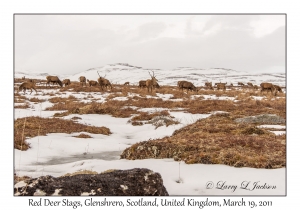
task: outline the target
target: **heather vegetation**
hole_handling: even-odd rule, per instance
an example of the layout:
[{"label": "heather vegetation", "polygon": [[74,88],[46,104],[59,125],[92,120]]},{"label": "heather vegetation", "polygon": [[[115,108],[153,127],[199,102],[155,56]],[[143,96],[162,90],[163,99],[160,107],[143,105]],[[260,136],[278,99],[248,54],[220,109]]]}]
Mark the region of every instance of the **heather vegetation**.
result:
[{"label": "heather vegetation", "polygon": [[[169,113],[179,111],[194,114],[209,114],[210,117],[199,120],[176,131],[170,136],[158,139],[138,142],[122,152],[121,158],[132,159],[163,158],[172,158],[176,160],[181,160],[189,164],[197,163],[212,164],[223,164],[238,167],[271,168],[286,167],[286,136],[271,133],[276,129],[257,127],[265,123],[277,125],[285,125],[286,115],[286,102],[285,93],[279,91],[276,95],[249,87],[229,87],[220,90],[203,87],[193,88],[189,91],[173,86],[161,86],[148,92],[148,88],[131,85],[113,85],[112,89],[98,86],[85,86],[73,81],[69,85],[61,87],[54,85],[46,86],[46,80],[35,80],[38,93],[31,96],[17,92],[17,86],[14,96],[15,108],[22,109],[29,109],[36,105],[47,102],[49,104],[43,111],[56,111],[50,118],[32,117],[17,118],[14,123],[14,148],[21,150],[26,150],[31,147],[26,139],[51,133],[63,133],[86,132],[73,137],[80,138],[93,138],[87,133],[110,135],[110,129],[106,127],[98,127],[80,124],[77,120],[81,120],[80,115],[94,114],[99,115],[110,115],[116,118],[129,118],[128,122],[133,126],[142,126],[146,124],[152,124],[156,129],[163,126],[176,125],[181,123]],[[281,120],[266,121],[252,120],[254,116],[260,116],[264,119],[270,119],[274,116]],[[163,110],[151,112],[142,111],[146,108],[159,109]],[[68,120],[64,118],[70,115],[75,115]],[[20,83],[20,79],[15,79],[16,84]]]}]

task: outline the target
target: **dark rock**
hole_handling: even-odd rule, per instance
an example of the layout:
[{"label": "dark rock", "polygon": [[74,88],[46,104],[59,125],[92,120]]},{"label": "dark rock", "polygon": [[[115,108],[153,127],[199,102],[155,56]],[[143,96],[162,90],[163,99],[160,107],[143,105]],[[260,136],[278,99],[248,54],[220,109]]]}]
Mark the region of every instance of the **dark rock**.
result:
[{"label": "dark rock", "polygon": [[89,195],[92,196],[155,196],[167,196],[168,192],[164,186],[162,178],[160,174],[144,168],[137,168],[129,170],[113,170],[115,171],[99,174],[80,174],[72,176],[59,177],[57,178],[50,176],[42,176],[38,178],[22,181],[16,184],[14,190],[15,195],[22,196],[31,196],[36,195],[40,196],[44,195],[48,196],[52,195],[73,196]]}]

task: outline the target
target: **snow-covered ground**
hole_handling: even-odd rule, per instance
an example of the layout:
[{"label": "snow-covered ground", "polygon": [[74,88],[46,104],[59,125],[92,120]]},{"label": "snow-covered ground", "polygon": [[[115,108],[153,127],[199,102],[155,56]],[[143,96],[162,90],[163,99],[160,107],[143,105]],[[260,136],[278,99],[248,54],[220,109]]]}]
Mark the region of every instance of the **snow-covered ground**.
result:
[{"label": "snow-covered ground", "polygon": [[[146,124],[142,126],[133,126],[127,122],[130,118],[115,118],[108,115],[80,115],[81,119],[77,121],[80,123],[97,126],[105,126],[110,128],[112,133],[110,136],[98,134],[89,134],[92,138],[86,139],[74,138],[78,133],[67,134],[61,133],[50,134],[29,139],[31,148],[26,151],[15,150],[15,169],[18,175],[25,175],[35,177],[43,175],[48,175],[59,176],[81,170],[90,170],[101,172],[110,169],[115,169],[148,168],[161,174],[166,188],[170,195],[285,195],[285,168],[279,169],[271,169],[237,168],[221,165],[192,164],[188,165],[183,162],[177,162],[171,159],[126,160],[118,158],[124,149],[137,142],[164,137],[170,135],[177,129],[200,118],[208,117],[210,115],[196,115],[180,112],[170,112],[175,118],[181,121],[181,124],[165,127],[160,127],[156,129],[150,124]],[[276,189],[257,189],[258,186],[276,186]],[[41,111],[43,117],[48,117],[48,111]],[[68,115],[65,119],[69,119],[77,115]],[[25,110],[21,110],[19,112],[22,116]],[[247,185],[246,189],[240,188]],[[212,182],[214,187],[210,189]],[[19,117],[17,113],[15,117]]]},{"label": "snow-covered ground", "polygon": [[[27,140],[30,144],[31,148],[26,151],[14,150],[15,172],[20,176],[25,175],[35,177],[46,175],[59,176],[81,170],[91,170],[101,172],[110,169],[148,168],[161,174],[166,188],[170,195],[286,195],[286,168],[270,169],[236,168],[224,165],[188,164],[168,159],[124,160],[119,157],[124,149],[138,142],[169,136],[176,130],[199,119],[209,117],[211,114],[194,114],[186,113],[184,109],[176,108],[168,111],[180,124],[155,128],[152,124],[145,124],[141,126],[133,126],[127,121],[131,118],[115,118],[111,116],[90,114],[82,115],[69,115],[63,118],[69,119],[75,116],[81,117],[77,122],[88,125],[108,127],[113,133],[109,136],[98,134],[89,134],[92,138],[83,139],[73,137],[80,133],[67,134],[63,133],[54,133],[36,137]],[[224,82],[236,84],[238,82],[260,84],[260,82],[272,82],[281,86],[285,86],[285,74],[255,74],[227,69],[199,69],[184,67],[170,70],[154,70],[161,85],[176,85],[178,80],[188,80],[199,86],[203,86],[205,82]],[[93,99],[100,103],[105,102],[110,93],[91,92],[87,93],[76,93],[71,91],[60,93],[56,90],[39,89],[37,94],[25,95],[29,99],[34,97],[46,101],[38,103],[29,102],[29,109],[15,109],[14,114],[15,119],[32,116],[38,116],[48,118],[61,111],[44,111],[48,107],[52,107],[52,103],[48,101],[51,97],[67,97],[71,95],[84,102],[89,102]],[[58,75],[61,79],[68,78],[72,81],[78,81],[78,76],[85,76],[89,79],[97,79],[99,74],[111,80],[115,84],[122,84],[127,81],[135,85],[141,80],[149,79],[148,69],[124,64],[114,64],[92,69],[73,75]],[[218,96],[212,95],[191,95],[191,100],[201,97],[205,100],[231,100],[236,103],[236,97]],[[45,79],[47,73],[42,74],[26,72],[15,72],[15,78],[20,78],[24,76],[28,78]],[[157,93],[155,97],[147,95],[146,98],[160,98],[164,101],[171,100],[184,100],[182,99],[172,99],[173,95]],[[260,127],[272,128],[272,132],[278,135],[285,133],[284,127],[265,125]],[[141,111],[151,113],[168,109],[162,108],[150,108],[130,107]],[[128,93],[127,97],[115,97],[113,100],[127,100],[128,97],[139,96],[134,93]],[[256,101],[264,98],[252,96]],[[46,95],[52,92],[52,96]],[[86,97],[92,94],[92,98]]]}]

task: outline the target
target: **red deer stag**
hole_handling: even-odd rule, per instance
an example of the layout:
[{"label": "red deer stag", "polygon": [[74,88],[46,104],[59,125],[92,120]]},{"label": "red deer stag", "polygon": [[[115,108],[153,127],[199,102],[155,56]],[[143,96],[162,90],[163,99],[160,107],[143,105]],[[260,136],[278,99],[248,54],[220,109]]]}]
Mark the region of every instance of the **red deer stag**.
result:
[{"label": "red deer stag", "polygon": [[150,74],[150,72],[148,72],[151,77],[151,79],[146,80],[146,86],[148,90],[148,93],[150,89],[152,94],[152,90],[154,86],[156,86],[158,80],[156,78],[153,71],[152,70],[153,75]]},{"label": "red deer stag", "polygon": [[272,94],[273,92],[274,97],[277,93],[277,90],[272,83],[262,83],[260,84],[261,88],[261,92],[266,91],[268,92],[269,90]]},{"label": "red deer stag", "polygon": [[79,79],[80,84],[83,88],[83,83],[86,87],[86,77],[84,76],[80,76]]},{"label": "red deer stag", "polygon": [[31,92],[30,95],[32,93],[32,89],[34,89],[36,92],[37,94],[36,86],[35,88],[35,83],[29,82],[23,82],[19,87],[19,93],[22,89],[24,91],[24,95],[27,89],[29,90],[30,88]]},{"label": "red deer stag", "polygon": [[109,80],[105,79],[106,74],[104,77],[101,77],[99,73],[97,72],[99,76],[98,81],[99,84],[102,90],[104,90],[103,86],[104,87],[105,87],[107,91],[107,87],[110,87],[110,90],[112,90],[112,86]]},{"label": "red deer stag", "polygon": [[46,86],[49,85],[50,86],[49,82],[50,83],[51,82],[54,86],[54,84],[58,84],[61,88],[63,85],[63,84],[60,79],[56,76],[47,76],[46,79],[47,81]]}]

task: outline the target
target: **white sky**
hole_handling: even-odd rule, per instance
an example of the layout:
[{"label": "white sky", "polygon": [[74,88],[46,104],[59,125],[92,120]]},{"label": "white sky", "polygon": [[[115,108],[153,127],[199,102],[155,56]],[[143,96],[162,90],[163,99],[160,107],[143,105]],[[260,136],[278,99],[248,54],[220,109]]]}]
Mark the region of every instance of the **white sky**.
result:
[{"label": "white sky", "polygon": [[177,67],[186,66],[200,68],[227,68],[251,72],[285,72],[285,15],[23,15],[15,14],[15,71],[24,71],[43,72],[61,74],[74,74],[95,67],[116,63],[127,63],[145,68],[173,69]]}]

